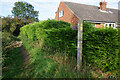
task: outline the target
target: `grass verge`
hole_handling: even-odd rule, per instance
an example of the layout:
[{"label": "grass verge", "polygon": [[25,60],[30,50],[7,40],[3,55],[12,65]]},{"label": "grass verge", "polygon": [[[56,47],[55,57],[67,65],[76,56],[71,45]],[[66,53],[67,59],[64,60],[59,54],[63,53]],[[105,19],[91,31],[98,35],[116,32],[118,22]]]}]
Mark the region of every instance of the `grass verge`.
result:
[{"label": "grass verge", "polygon": [[23,70],[23,55],[21,53],[20,48],[15,48],[12,50],[8,51],[5,57],[3,63],[4,61],[3,65],[3,69],[2,76],[4,78],[20,78],[23,76],[21,74]]}]

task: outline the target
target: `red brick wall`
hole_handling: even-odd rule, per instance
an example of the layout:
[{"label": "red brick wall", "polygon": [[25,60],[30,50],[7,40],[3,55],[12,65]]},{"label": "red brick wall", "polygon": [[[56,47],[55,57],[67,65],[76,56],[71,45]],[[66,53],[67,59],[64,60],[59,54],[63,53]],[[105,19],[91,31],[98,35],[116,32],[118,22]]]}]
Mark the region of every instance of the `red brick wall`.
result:
[{"label": "red brick wall", "polygon": [[100,28],[104,27],[104,23],[99,23],[101,24],[96,24],[96,28]]},{"label": "red brick wall", "polygon": [[63,17],[59,17],[59,20],[65,21],[66,22],[71,23],[71,27],[72,26],[78,23],[78,19],[67,6],[62,2],[60,2],[60,4],[58,8],[59,12],[58,10],[55,17],[55,20],[58,20],[58,13],[63,10],[64,12],[64,16]]}]

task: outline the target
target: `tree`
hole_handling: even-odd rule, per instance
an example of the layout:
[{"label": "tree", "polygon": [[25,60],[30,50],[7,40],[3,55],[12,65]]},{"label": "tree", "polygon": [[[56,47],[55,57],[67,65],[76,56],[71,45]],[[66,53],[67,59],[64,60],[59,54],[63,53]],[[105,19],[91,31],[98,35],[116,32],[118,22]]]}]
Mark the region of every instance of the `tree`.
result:
[{"label": "tree", "polygon": [[14,3],[15,7],[13,7],[13,8],[12,12],[13,16],[24,19],[24,20],[27,19],[34,19],[34,21],[38,21],[38,14],[39,12],[38,11],[34,11],[34,7],[30,4],[26,2],[21,2],[23,1],[19,2],[15,2],[15,5]]},{"label": "tree", "polygon": [[[18,36],[20,31],[20,28],[24,25],[24,21],[23,20],[16,17],[13,18],[9,16],[7,17],[3,17],[2,20],[2,32],[7,32],[15,36]],[[31,23],[29,22],[26,20],[25,19],[26,24],[27,24]]]}]

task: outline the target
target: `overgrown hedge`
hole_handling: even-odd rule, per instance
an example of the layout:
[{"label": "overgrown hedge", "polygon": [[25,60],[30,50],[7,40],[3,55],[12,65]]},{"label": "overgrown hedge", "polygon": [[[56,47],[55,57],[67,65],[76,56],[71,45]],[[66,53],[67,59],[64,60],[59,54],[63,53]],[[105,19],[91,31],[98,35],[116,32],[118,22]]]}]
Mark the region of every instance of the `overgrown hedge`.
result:
[{"label": "overgrown hedge", "polygon": [[102,70],[116,73],[117,74],[118,74],[119,68],[118,69],[119,61],[119,57],[118,59],[119,55],[118,57],[119,53],[118,40],[118,31],[117,29],[109,28],[96,28],[92,26],[92,25],[85,22],[84,26],[83,39],[83,59],[87,61],[87,63],[93,64],[91,65],[94,66]]},{"label": "overgrown hedge", "polygon": [[77,35],[77,31],[72,30],[72,27],[71,29],[70,24],[62,21],[48,20],[49,21],[45,21],[38,23],[37,23],[26,25],[19,30],[21,30],[20,37],[23,42],[27,42],[25,41],[29,42],[36,41],[36,42],[38,41],[39,43],[39,40],[41,44],[41,48],[40,49],[47,53],[54,54],[59,52],[60,53],[68,53],[75,56],[76,54],[77,46],[76,48],[77,43],[76,40],[77,36],[75,35]]},{"label": "overgrown hedge", "polygon": [[[74,67],[76,59],[75,59],[71,62],[74,62],[71,67],[73,70],[66,68],[65,64],[66,63],[61,60],[65,55],[62,54],[73,54],[68,56],[74,56],[76,52],[76,40],[77,34],[75,30],[74,32],[70,26],[70,24],[62,21],[49,20],[45,21],[44,21],[27,25],[23,26],[20,30],[20,34],[19,38],[22,40],[23,44],[23,45],[29,53],[30,60],[29,67],[24,73],[25,73],[27,77],[34,78],[69,78],[78,77],[77,73],[75,72],[74,71]],[[90,75],[86,73],[86,75],[84,75],[84,72],[81,72],[80,78],[90,78]],[[62,58],[59,57],[62,56]]]},{"label": "overgrown hedge", "polygon": [[25,25],[31,23],[35,21],[31,18],[26,20],[23,20],[23,19],[16,17],[13,18],[9,16],[7,17],[3,17],[2,20],[2,32],[9,32],[9,34],[11,34],[15,36],[18,36],[20,32],[20,28]]},{"label": "overgrown hedge", "polygon": [[[72,30],[69,23],[64,22],[62,21],[49,20],[41,22],[26,25],[20,29],[20,38],[23,42],[24,45],[28,44],[32,44],[34,45],[28,47],[31,48],[37,48],[41,50],[44,54],[49,53],[49,54],[62,53],[66,53],[70,55],[71,56],[76,56],[77,52],[77,30]],[[119,69],[118,67],[119,63],[119,59],[118,57],[119,53],[118,46],[118,31],[117,29],[107,28],[101,29],[100,27],[99,29],[94,27],[90,24],[86,22],[84,22],[83,39],[83,61],[85,61],[93,66],[98,68],[104,71],[106,71],[118,73]],[[25,46],[26,48],[29,46]]]}]

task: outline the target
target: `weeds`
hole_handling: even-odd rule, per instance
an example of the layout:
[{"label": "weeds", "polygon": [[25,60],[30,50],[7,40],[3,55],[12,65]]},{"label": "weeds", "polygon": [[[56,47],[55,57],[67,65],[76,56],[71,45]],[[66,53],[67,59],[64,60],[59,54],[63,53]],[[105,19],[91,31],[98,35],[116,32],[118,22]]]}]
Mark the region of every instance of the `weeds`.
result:
[{"label": "weeds", "polygon": [[20,48],[15,48],[12,50],[8,51],[6,56],[5,57],[5,58],[3,66],[3,73],[2,77],[5,78],[19,78],[23,76],[21,74],[23,70],[23,57],[21,53]]}]

